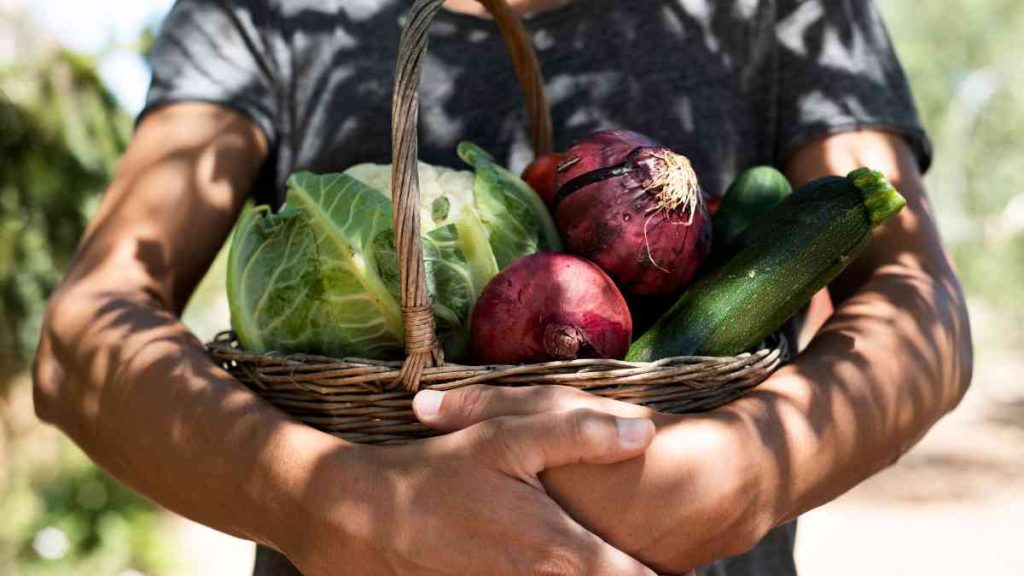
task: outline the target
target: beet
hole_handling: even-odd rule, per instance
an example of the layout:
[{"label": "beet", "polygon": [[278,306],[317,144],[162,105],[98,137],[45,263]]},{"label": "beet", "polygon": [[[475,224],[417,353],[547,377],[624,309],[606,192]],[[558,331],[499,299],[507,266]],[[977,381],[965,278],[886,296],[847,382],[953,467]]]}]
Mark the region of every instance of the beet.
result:
[{"label": "beet", "polygon": [[474,359],[481,364],[517,364],[581,358],[623,359],[631,342],[632,322],[626,302],[612,280],[594,264],[573,255],[554,253],[540,253],[519,258],[489,282],[474,306],[471,323],[471,333]]},{"label": "beet", "polygon": [[597,132],[578,142],[566,152],[557,172],[554,207],[555,220],[568,251],[593,261],[612,277],[622,289],[633,295],[652,296],[678,293],[692,278],[708,253],[711,237],[711,223],[705,198],[689,160],[641,134],[622,130]]}]

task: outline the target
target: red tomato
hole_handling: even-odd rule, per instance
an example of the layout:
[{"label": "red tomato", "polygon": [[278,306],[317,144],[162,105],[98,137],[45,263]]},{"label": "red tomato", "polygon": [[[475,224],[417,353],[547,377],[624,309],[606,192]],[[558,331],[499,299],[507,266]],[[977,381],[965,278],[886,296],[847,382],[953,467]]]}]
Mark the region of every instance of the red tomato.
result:
[{"label": "red tomato", "polygon": [[711,216],[715,215],[720,207],[721,201],[721,197],[717,196],[710,196],[705,194],[704,199],[706,200],[709,212]]},{"label": "red tomato", "polygon": [[560,153],[549,153],[538,157],[525,168],[522,174],[522,179],[533,188],[549,207],[552,203],[555,193],[555,181],[556,171],[562,157]]}]

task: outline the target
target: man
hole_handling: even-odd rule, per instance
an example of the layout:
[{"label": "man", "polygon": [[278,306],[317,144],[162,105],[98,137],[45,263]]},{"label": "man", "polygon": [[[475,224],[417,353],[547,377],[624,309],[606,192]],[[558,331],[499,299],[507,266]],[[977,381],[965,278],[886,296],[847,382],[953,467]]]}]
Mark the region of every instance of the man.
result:
[{"label": "man", "polygon": [[[547,78],[559,148],[594,129],[622,127],[645,132],[691,158],[707,191],[718,196],[742,168],[773,162],[796,184],[866,165],[885,171],[909,201],[906,210],[878,230],[869,248],[830,288],[837,309],[805,352],[745,398],[706,415],[668,416],[558,388],[503,390],[479,387],[446,394],[420,393],[414,407],[424,423],[453,433],[436,439],[389,449],[356,446],[303,426],[265,403],[212,364],[177,317],[231,228],[246,197],[279,204],[283,181],[292,170],[336,171],[361,161],[388,161],[390,85],[404,0],[245,0],[178,0],[153,52],[153,88],[128,152],[46,317],[35,370],[37,412],[80,443],[98,463],[145,495],[195,520],[263,544],[256,567],[259,574],[294,573],[270,548],[280,551],[305,574],[678,574],[695,567],[708,574],[793,574],[794,517],[835,497],[894,461],[960,400],[971,379],[971,344],[962,291],[939,241],[921,179],[931,152],[881,20],[871,3],[818,0],[683,1],[511,0],[527,21]],[[466,137],[517,166],[529,159],[519,99],[501,41],[473,1],[450,1],[434,22],[422,89],[421,158],[455,167],[454,143]]]}]

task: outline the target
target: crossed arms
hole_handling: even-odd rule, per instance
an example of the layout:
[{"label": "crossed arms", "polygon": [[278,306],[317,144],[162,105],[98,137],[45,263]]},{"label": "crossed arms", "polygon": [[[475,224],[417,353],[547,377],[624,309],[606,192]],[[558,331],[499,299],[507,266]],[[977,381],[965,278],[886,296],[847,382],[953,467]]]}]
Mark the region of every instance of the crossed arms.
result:
[{"label": "crossed arms", "polygon": [[644,574],[676,572],[750,548],[771,528],[831,499],[897,459],[961,398],[971,379],[971,342],[963,295],[938,236],[914,157],[899,136],[869,131],[835,135],[805,144],[789,158],[785,171],[794,184],[865,165],[885,171],[909,201],[907,210],[878,230],[867,252],[830,288],[837,310],[803,354],[741,401],[704,415],[668,416],[558,388],[505,390],[477,387],[444,395],[420,394],[415,406],[422,421],[455,433],[400,448],[359,447],[299,424],[252,394],[209,361],[200,342],[177,320],[182,308],[228,234],[268,149],[261,132],[240,115],[209,104],[178,104],[159,109],[144,119],[59,291],[51,299],[34,369],[36,404],[40,417],[59,426],[111,473],[164,506],[216,528],[280,549],[305,573],[315,575],[357,565],[363,574]]}]

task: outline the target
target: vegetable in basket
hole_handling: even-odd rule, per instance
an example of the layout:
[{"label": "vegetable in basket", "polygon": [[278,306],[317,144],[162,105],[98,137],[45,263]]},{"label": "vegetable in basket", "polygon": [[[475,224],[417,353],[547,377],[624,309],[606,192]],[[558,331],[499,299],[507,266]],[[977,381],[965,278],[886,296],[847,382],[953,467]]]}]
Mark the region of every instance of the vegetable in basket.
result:
[{"label": "vegetable in basket", "polygon": [[456,150],[461,159],[474,168],[473,197],[481,219],[488,231],[491,246],[500,269],[504,269],[520,256],[542,250],[562,250],[562,243],[558,231],[542,199],[521,179],[495,162],[492,156],[479,147],[468,142],[461,142]]},{"label": "vegetable in basket", "polygon": [[900,211],[906,202],[880,172],[861,167],[845,177],[829,176],[804,185],[734,240],[735,254],[695,282],[663,317],[631,346],[626,359],[636,361],[649,361],[664,357],[685,355],[732,356],[751,349],[777,330],[817,292],[832,280],[867,247],[873,229]]},{"label": "vegetable in basket", "polygon": [[[289,179],[285,208],[275,214],[266,206],[247,209],[235,230],[229,254],[227,288],[233,328],[244,349],[260,352],[301,353],[380,359],[401,357],[403,337],[399,296],[399,270],[393,234],[389,165],[358,165],[341,174],[296,173]],[[519,178],[494,163],[489,154],[465,142],[459,152],[475,169],[472,173],[420,164],[421,199],[421,232],[427,280],[439,336],[447,354],[456,360],[466,353],[471,309],[486,284],[498,271],[522,255],[561,248],[553,223],[538,196]]]},{"label": "vegetable in basket", "polygon": [[633,295],[660,295],[676,293],[690,281],[707,255],[711,238],[711,223],[705,200],[690,162],[687,158],[659,145],[650,138],[631,131],[615,130],[594,133],[573,145],[565,154],[557,172],[555,197],[552,210],[568,251],[593,261],[614,279],[623,290]]},{"label": "vegetable in basket", "polygon": [[597,266],[576,256],[556,253],[543,253],[522,257],[495,277],[487,286],[477,302],[472,317],[473,356],[475,361],[486,364],[514,364],[585,358],[605,358],[622,359],[631,342],[632,326],[629,310],[623,297],[611,279]]},{"label": "vegetable in basket", "polygon": [[722,199],[720,205],[712,220],[713,233],[712,252],[716,256],[723,253],[726,246],[747,229],[751,224],[780,203],[793,192],[791,186],[783,174],[771,166],[757,166],[746,170],[730,185]]},{"label": "vegetable in basket", "polygon": [[525,168],[522,174],[522,178],[544,201],[548,206],[552,205],[554,199],[556,174],[558,166],[563,158],[561,153],[548,153],[537,157]]}]

